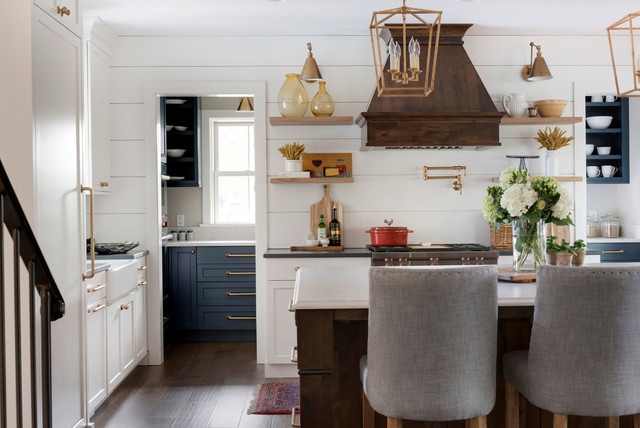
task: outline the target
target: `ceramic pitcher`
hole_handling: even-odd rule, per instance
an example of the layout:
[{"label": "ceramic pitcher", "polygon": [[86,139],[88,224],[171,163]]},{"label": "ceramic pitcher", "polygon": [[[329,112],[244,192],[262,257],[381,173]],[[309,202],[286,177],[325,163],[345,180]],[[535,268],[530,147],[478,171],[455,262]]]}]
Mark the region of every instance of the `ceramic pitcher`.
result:
[{"label": "ceramic pitcher", "polygon": [[508,94],[503,97],[502,103],[505,110],[509,116],[514,117],[524,117],[528,116],[528,104],[525,98],[525,94],[520,93]]}]

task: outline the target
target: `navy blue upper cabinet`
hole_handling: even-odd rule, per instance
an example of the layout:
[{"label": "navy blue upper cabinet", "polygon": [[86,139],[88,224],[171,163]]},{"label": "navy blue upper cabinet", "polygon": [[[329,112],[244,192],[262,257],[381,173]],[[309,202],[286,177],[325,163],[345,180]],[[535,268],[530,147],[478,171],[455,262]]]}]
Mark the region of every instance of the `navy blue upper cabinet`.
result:
[{"label": "navy blue upper cabinet", "polygon": [[161,97],[161,114],[164,113],[161,123],[164,128],[162,146],[166,156],[167,174],[172,178],[168,183],[168,187],[201,187],[201,148],[199,102],[198,97]]},{"label": "navy blue upper cabinet", "polygon": [[171,252],[170,283],[171,307],[171,327],[175,330],[189,330],[197,328],[197,281],[196,258],[196,247],[173,247]]}]

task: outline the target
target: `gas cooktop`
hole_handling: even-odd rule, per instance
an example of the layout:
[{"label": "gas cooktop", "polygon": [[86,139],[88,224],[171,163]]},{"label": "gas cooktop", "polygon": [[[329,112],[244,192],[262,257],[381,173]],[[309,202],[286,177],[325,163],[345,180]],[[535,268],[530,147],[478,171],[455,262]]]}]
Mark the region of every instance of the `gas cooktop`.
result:
[{"label": "gas cooktop", "polygon": [[430,247],[410,246],[379,246],[367,245],[367,248],[373,252],[400,252],[423,251],[491,251],[490,247],[472,243],[462,243],[460,244],[434,244]]}]

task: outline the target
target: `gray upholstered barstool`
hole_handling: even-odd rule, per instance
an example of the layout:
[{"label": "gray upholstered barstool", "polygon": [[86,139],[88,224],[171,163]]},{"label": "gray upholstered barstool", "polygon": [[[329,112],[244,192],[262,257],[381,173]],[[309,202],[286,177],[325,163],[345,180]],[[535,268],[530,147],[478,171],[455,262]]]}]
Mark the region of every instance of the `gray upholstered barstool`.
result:
[{"label": "gray upholstered barstool", "polygon": [[447,421],[468,419],[471,426],[485,427],[487,415],[495,404],[497,313],[497,271],[495,266],[466,266],[454,268],[424,269],[371,268],[369,276],[369,317],[367,355],[359,362],[365,397],[375,411],[387,417],[387,427],[401,427],[401,419],[424,421]]},{"label": "gray upholstered barstool", "polygon": [[[618,427],[618,416],[640,413],[640,267],[609,266],[605,267],[568,267],[542,266],[537,270],[537,294],[529,350],[509,352],[504,355],[503,364],[507,396],[506,416],[508,428],[519,427],[518,391],[536,406],[554,413],[554,428],[566,427],[568,415],[607,417],[607,426]],[[636,414],[634,421],[636,428],[640,420]]]}]

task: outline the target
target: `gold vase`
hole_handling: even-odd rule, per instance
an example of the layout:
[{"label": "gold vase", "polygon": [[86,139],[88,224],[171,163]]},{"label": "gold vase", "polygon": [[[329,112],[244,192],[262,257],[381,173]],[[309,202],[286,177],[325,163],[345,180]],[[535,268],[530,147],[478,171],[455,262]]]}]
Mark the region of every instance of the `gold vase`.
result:
[{"label": "gold vase", "polygon": [[330,116],[334,113],[335,105],[333,99],[327,91],[325,86],[326,82],[322,81],[319,81],[319,89],[317,94],[313,98],[311,102],[311,111],[314,116]]},{"label": "gold vase", "polygon": [[299,79],[299,74],[286,74],[286,79],[278,94],[277,100],[280,113],[284,117],[300,117],[304,116],[308,108],[309,104],[308,96],[304,87]]}]

